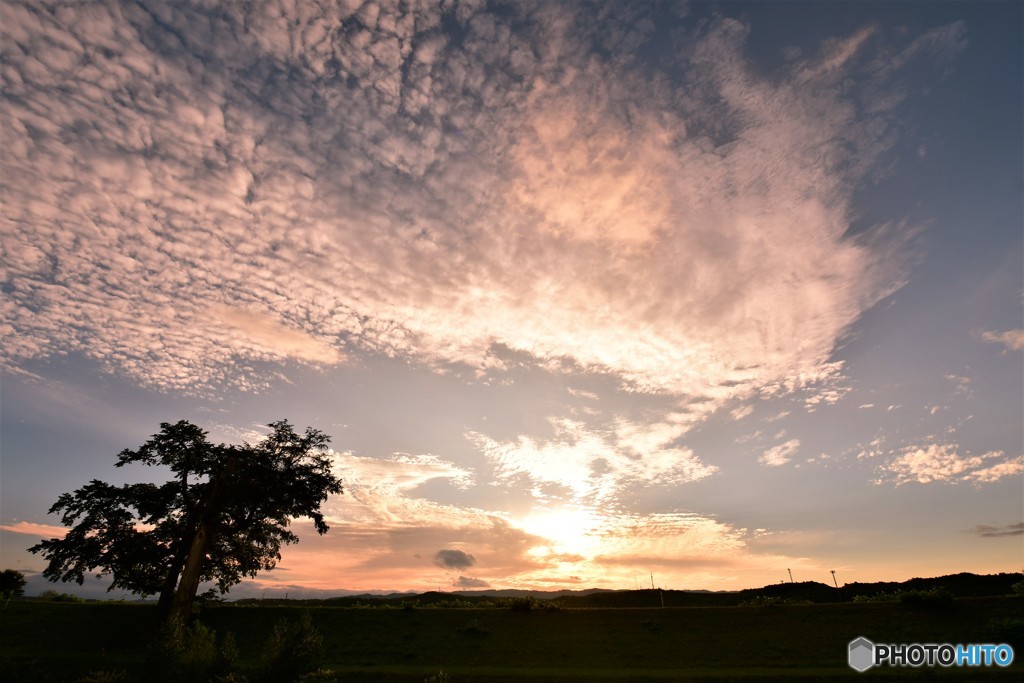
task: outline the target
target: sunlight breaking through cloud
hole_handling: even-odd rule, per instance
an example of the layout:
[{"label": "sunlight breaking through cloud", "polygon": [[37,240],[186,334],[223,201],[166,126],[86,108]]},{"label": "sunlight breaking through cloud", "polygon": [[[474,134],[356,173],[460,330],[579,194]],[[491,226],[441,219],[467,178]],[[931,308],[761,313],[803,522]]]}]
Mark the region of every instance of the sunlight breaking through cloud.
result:
[{"label": "sunlight breaking through cloud", "polygon": [[[998,57],[1017,36],[995,36],[1004,4],[807,6],[798,31],[760,3],[487,2],[279,2],[243,3],[8,0],[0,27],[0,166],[0,370],[4,375],[4,497],[26,506],[1,525],[6,540],[50,527],[40,501],[73,474],[98,468],[100,450],[123,448],[175,410],[199,421],[218,439],[255,441],[267,420],[284,416],[331,433],[345,493],[325,502],[331,533],[288,549],[277,584],[377,588],[637,586],[637,578],[720,587],[787,567],[812,572],[841,555],[833,542],[871,497],[879,548],[898,532],[890,522],[923,485],[954,498],[929,542],[944,549],[943,529],[1004,528],[1021,473],[1019,365],[1020,242],[1018,190],[1020,65]],[[963,551],[997,567],[998,540]],[[875,548],[850,533],[847,554]]]}]

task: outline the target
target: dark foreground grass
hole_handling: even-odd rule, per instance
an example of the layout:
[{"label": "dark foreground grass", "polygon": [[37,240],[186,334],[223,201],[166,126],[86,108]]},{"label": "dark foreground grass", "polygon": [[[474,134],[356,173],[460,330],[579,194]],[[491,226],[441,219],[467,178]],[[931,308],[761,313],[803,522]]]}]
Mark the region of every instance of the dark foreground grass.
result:
[{"label": "dark foreground grass", "polygon": [[[362,681],[423,681],[444,671],[449,681],[555,681],[646,680],[657,681],[804,680],[1019,680],[1024,670],[1024,643],[1013,642],[1018,659],[1010,669],[884,669],[858,675],[845,664],[847,643],[861,634],[876,642],[900,643],[921,642],[980,643],[1018,639],[1024,619],[1024,598],[968,598],[945,608],[916,609],[897,603],[835,604],[653,609],[580,609],[513,611],[509,609],[364,609],[323,607],[310,609],[313,624],[323,635],[325,656],[320,666],[335,673],[317,680]],[[158,625],[153,606],[110,603],[65,604],[24,601],[10,604],[0,617],[0,679],[7,681],[55,681],[104,680],[97,672],[125,672],[124,680],[147,680],[146,647]],[[239,653],[238,668],[255,681],[263,654],[277,621],[298,619],[300,610],[285,606],[222,606],[207,608],[200,621],[218,634],[233,633]]]}]

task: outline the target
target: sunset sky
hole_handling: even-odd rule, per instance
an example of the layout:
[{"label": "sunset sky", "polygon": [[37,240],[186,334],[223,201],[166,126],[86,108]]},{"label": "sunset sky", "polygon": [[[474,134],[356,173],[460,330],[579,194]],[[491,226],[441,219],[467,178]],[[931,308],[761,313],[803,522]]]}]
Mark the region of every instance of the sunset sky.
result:
[{"label": "sunset sky", "polygon": [[286,548],[277,569],[235,588],[230,595],[321,595],[370,590],[626,588],[738,589],[793,579],[846,582],[1023,570],[1024,564],[1024,232],[1022,228],[1022,4],[1018,2],[323,2],[5,2],[0,10],[0,239],[0,366],[2,370],[0,564],[26,572],[36,593],[44,560],[24,549],[62,530],[48,509],[58,496],[95,478],[121,484],[165,473],[113,468],[118,451],[139,446],[165,422],[192,420],[219,442],[255,441],[279,418],[327,432],[345,492],[323,506],[332,530],[320,538],[307,519],[294,523],[301,543]]}]

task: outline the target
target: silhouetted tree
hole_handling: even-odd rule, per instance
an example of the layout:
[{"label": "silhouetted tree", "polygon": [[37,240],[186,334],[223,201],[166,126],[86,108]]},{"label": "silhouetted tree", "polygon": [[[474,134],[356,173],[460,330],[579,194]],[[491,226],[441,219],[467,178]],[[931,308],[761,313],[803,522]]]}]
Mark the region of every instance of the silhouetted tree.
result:
[{"label": "silhouetted tree", "polygon": [[144,483],[115,486],[96,480],[73,492],[61,495],[49,512],[63,512],[62,522],[71,528],[64,538],[46,539],[28,550],[42,554],[49,562],[42,574],[51,581],[75,581],[81,585],[87,572],[99,571],[98,576],[110,575],[113,580],[109,590],[122,589],[141,595],[159,594],[159,604],[168,616],[187,618],[200,581],[215,581],[221,592],[262,570],[272,569],[280,558],[280,545],[296,542],[299,538],[287,528],[292,517],[311,516],[320,535],[329,530],[319,508],[328,495],[342,492],[341,482],[332,473],[330,459],[325,450],[330,438],[318,430],[308,428],[303,436],[296,433],[286,420],[270,424],[271,434],[255,445],[213,445],[206,440],[207,432],[185,420],[175,424],[161,423],[161,431],[138,449],[121,451],[116,466],[138,463],[168,467],[176,476],[163,484]]},{"label": "silhouetted tree", "polygon": [[26,582],[24,575],[21,572],[11,569],[0,570],[0,599],[4,599],[5,603],[12,598],[23,595]]}]

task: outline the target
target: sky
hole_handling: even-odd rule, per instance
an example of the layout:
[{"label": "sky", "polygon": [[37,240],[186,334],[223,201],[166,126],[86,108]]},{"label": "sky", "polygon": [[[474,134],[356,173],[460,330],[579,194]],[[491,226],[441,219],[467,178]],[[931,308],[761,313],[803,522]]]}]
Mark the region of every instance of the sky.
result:
[{"label": "sky", "polygon": [[31,592],[47,589],[29,545],[62,533],[59,516],[46,514],[58,496],[90,481],[163,481],[164,472],[113,467],[118,451],[142,445],[164,422],[193,421],[217,443],[256,442],[277,419],[324,430],[344,492],[323,504],[330,531],[320,538],[308,519],[293,522],[301,542],[285,548],[278,566],[233,589],[231,596],[476,589],[739,589],[783,581],[895,581],[960,572],[1020,572],[1024,564],[1024,324],[1022,6],[1019,2],[329,2],[7,2],[0,9],[0,288],[0,564],[26,572]]}]

